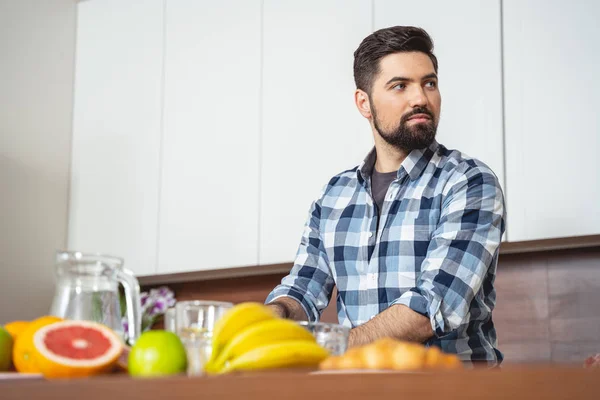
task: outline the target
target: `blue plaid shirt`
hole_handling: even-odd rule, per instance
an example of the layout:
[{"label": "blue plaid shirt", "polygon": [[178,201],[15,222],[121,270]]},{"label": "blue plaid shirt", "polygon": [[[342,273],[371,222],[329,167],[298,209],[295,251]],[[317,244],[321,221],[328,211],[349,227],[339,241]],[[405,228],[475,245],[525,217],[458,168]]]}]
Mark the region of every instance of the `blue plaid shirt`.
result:
[{"label": "blue plaid shirt", "polygon": [[503,357],[498,348],[492,313],[496,298],[494,284],[499,247],[505,227],[504,197],[497,177],[484,163],[434,142],[428,149],[412,151],[403,162],[387,192],[379,218],[371,193],[370,180],[376,157],[374,148],[360,166],[333,177],[312,205],[292,271],[268,296],[267,303],[285,295],[300,302],[310,320],[317,320],[329,303],[334,285],[338,289],[337,308],[339,322],[350,327],[358,326],[395,304],[402,304],[429,318],[435,334],[425,345],[438,345],[444,351],[457,354],[463,361],[486,361],[491,364],[500,363]]}]

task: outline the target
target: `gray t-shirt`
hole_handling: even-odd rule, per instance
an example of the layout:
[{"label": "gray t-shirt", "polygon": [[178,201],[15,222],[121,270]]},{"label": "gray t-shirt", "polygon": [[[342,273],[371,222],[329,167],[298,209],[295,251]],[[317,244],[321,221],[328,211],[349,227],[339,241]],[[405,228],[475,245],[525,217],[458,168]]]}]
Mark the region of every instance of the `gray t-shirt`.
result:
[{"label": "gray t-shirt", "polygon": [[391,183],[397,176],[397,171],[390,172],[386,173],[381,173],[377,171],[373,168],[371,179],[371,185],[372,195],[375,202],[377,206],[378,215],[381,215],[381,212],[386,193]]}]

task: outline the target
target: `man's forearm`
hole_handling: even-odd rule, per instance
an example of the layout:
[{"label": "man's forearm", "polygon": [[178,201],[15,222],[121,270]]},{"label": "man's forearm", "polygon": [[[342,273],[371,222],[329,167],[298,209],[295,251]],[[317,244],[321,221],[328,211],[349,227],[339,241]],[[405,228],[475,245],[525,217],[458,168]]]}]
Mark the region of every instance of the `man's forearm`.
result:
[{"label": "man's forearm", "polygon": [[349,347],[357,346],[369,343],[383,337],[390,337],[403,340],[422,343],[434,335],[430,322],[428,318],[412,310],[408,307],[403,305],[394,305],[383,312],[368,322],[360,326],[355,328],[350,332],[349,343]]},{"label": "man's forearm", "polygon": [[290,298],[286,297],[280,297],[268,304],[275,312],[278,315],[282,318],[290,319],[299,321],[308,320],[308,317],[299,302]]}]

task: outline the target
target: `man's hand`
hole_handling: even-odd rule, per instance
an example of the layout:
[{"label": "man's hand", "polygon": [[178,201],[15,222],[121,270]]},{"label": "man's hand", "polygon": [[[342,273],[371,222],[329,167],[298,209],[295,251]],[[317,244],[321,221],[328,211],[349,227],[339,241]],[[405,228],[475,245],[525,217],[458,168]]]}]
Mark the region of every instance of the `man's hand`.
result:
[{"label": "man's hand", "polygon": [[290,319],[299,321],[303,321],[308,320],[308,316],[307,316],[299,302],[291,298],[287,297],[280,297],[266,305],[276,312],[276,314],[282,318]]},{"label": "man's hand", "polygon": [[407,306],[398,304],[394,305],[364,324],[355,328],[350,332],[349,341],[349,347],[358,346],[372,342],[380,338],[387,337],[403,340],[422,343],[434,335],[430,322],[428,318],[412,310]]}]

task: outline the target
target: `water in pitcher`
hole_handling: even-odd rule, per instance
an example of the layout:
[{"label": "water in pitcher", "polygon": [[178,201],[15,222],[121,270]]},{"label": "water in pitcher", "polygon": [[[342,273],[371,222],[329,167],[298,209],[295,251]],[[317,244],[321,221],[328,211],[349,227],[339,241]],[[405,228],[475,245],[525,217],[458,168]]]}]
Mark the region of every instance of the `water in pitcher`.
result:
[{"label": "water in pitcher", "polygon": [[124,333],[121,318],[121,312],[118,291],[113,289],[107,290],[91,290],[87,291],[79,287],[74,287],[70,285],[58,286],[52,314],[54,315],[65,316],[69,319],[76,320],[83,320],[92,321],[104,324],[113,330],[120,337],[124,337]]}]

